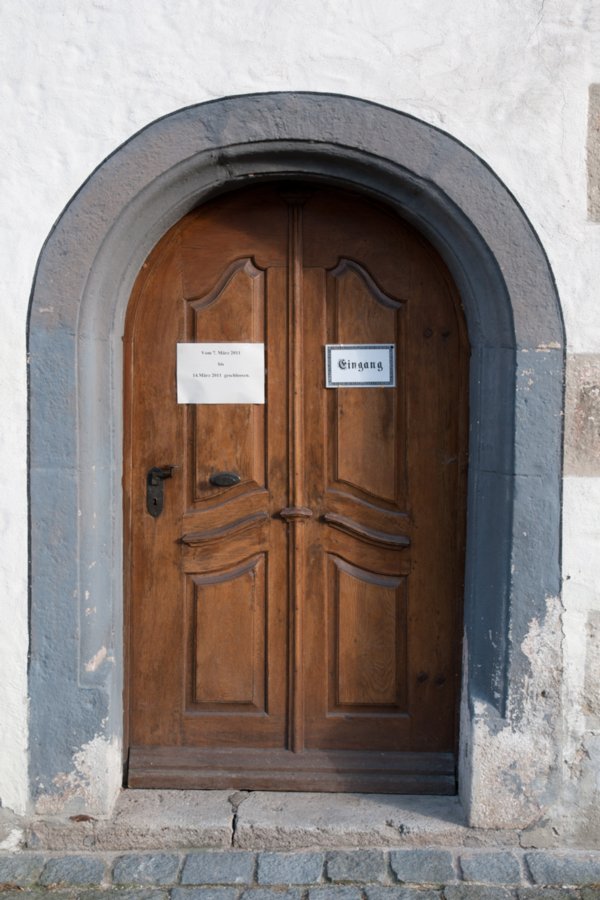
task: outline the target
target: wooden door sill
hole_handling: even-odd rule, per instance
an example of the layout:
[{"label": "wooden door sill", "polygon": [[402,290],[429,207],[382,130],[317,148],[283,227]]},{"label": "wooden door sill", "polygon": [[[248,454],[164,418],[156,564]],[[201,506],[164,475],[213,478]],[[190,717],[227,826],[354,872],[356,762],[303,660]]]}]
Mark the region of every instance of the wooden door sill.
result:
[{"label": "wooden door sill", "polygon": [[218,750],[186,747],[134,746],[130,748],[128,768],[128,786],[134,788],[207,789],[230,789],[234,790],[344,792],[449,795],[456,794],[456,768],[454,755],[450,753],[431,753],[340,751],[307,750],[299,754],[284,750],[235,748]]}]

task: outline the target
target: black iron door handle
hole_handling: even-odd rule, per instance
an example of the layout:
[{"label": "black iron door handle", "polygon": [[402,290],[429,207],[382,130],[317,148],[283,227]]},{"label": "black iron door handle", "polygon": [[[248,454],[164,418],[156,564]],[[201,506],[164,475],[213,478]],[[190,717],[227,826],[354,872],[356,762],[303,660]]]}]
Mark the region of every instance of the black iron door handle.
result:
[{"label": "black iron door handle", "polygon": [[238,484],[241,480],[239,475],[236,472],[224,471],[213,474],[209,478],[209,483],[214,486],[219,487],[229,487]]},{"label": "black iron door handle", "polygon": [[164,467],[153,467],[147,472],[146,485],[146,504],[148,513],[153,517],[157,517],[162,513],[164,502],[164,493],[163,486],[164,480],[172,477],[174,466],[166,466]]}]

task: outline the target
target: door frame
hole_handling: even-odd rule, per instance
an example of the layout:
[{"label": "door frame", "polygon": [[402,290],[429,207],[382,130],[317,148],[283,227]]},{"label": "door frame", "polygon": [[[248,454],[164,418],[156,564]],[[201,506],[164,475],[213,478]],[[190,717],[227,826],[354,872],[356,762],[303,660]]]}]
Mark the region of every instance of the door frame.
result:
[{"label": "door frame", "polygon": [[[109,814],[122,782],[123,691],[123,607],[121,481],[122,457],[122,338],[125,312],[136,274],[158,239],[190,209],[219,192],[263,179],[301,177],[357,189],[392,206],[429,239],[448,265],[462,297],[472,350],[470,384],[470,437],[460,791],[472,824],[510,824],[522,827],[549,805],[558,793],[559,705],[556,697],[533,704],[530,695],[539,673],[529,645],[534,631],[544,642],[545,665],[561,670],[555,599],[560,595],[561,462],[564,332],[556,286],[542,245],[515,198],[484,162],[451,136],[406,114],[354,98],[324,94],[276,93],[227,98],[183,109],[147,126],[100,165],[64,210],[41,251],[32,292],[28,336],[30,363],[30,533],[31,561],[30,770],[31,798],[37,808]],[[514,770],[515,779],[495,778],[483,766],[495,741],[500,771]],[[542,736],[552,759],[535,750]]]}]

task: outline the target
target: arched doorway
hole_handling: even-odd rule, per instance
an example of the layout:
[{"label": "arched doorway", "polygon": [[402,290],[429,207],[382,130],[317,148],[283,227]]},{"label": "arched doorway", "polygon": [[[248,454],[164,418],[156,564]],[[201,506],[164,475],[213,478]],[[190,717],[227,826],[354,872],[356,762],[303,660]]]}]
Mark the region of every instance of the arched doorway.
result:
[{"label": "arched doorway", "polygon": [[501,764],[518,773],[514,780],[478,778],[480,757],[488,760],[493,736],[506,729],[534,745],[541,725],[524,712],[530,665],[522,646],[533,620],[544,630],[548,598],[560,594],[561,425],[564,341],[559,299],[544,250],[517,201],[483,161],[452,137],[410,116],[353,98],[319,94],[286,93],[227,98],[180,111],[155,122],[116,151],[94,173],[68,205],[42,249],[33,289],[29,324],[31,588],[30,747],[31,793],[41,804],[102,814],[111,808],[122,781],[123,713],[121,453],[122,441],[122,339],[126,309],[136,276],[152,247],[185,214],[220,191],[267,177],[327,180],[383,200],[430,240],[450,270],[463,301],[470,342],[470,430],[461,741],[462,794],[473,822],[491,824],[490,809],[501,811],[502,823],[521,823],[546,804],[553,791],[552,773],[538,771],[534,752],[520,774],[521,739],[508,742]]},{"label": "arched doorway", "polygon": [[[141,269],[129,307],[125,332],[125,480],[126,580],[129,590],[129,727],[128,782],[131,786],[448,793],[455,792],[466,499],[468,344],[460,300],[445,265],[431,246],[393,211],[353,193],[320,185],[276,182],[220,197],[188,215],[166,235]],[[203,379],[200,403],[177,403],[175,362],[177,342],[199,353],[196,376]],[[229,378],[250,379],[239,357],[249,349],[264,354],[266,399],[229,395]]]}]

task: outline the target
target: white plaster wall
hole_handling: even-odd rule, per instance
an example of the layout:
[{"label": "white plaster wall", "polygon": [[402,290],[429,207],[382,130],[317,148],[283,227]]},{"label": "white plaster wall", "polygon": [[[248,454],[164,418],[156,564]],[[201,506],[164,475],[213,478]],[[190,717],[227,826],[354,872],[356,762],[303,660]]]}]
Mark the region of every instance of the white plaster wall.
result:
[{"label": "white plaster wall", "polygon": [[[541,236],[554,270],[563,304],[570,352],[600,353],[600,225],[586,221],[585,149],[588,83],[600,80],[600,5],[594,0],[308,0],[32,0],[4,0],[0,8],[0,130],[3,162],[0,172],[0,269],[3,317],[0,386],[4,427],[0,431],[0,466],[3,473],[0,514],[0,801],[22,813],[26,804],[26,671],[27,639],[26,410],[25,316],[36,260],[45,237],[72,194],[107,154],[145,124],[182,106],[229,94],[276,90],[315,90],[358,96],[406,111],[447,131],[480,154],[512,190]],[[600,496],[595,480],[566,479],[565,558],[569,560],[567,647],[573,659],[566,690],[577,697],[582,638],[575,624],[580,607],[599,606],[600,556],[583,537]],[[569,740],[574,742],[585,724],[582,719],[569,725]]]},{"label": "white plaster wall", "polygon": [[600,478],[566,478],[564,494],[564,539],[563,562],[564,580],[563,601],[564,605],[563,630],[568,670],[564,685],[565,734],[563,760],[564,764],[564,787],[563,810],[566,817],[564,828],[573,838],[600,841],[600,818],[597,811],[600,806],[600,580],[598,576],[598,561],[600,545]]}]

